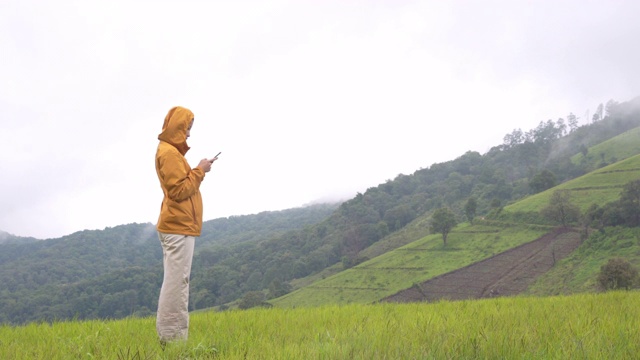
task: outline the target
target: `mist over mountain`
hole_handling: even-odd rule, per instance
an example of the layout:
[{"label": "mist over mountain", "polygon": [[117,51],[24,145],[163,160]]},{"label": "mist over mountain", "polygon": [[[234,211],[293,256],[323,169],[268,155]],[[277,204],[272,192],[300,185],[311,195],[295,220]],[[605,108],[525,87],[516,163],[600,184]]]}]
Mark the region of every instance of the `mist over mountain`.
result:
[{"label": "mist over mountain", "polygon": [[38,240],[32,237],[26,237],[16,236],[7,232],[0,230],[0,244],[12,244],[27,243],[36,241]]}]

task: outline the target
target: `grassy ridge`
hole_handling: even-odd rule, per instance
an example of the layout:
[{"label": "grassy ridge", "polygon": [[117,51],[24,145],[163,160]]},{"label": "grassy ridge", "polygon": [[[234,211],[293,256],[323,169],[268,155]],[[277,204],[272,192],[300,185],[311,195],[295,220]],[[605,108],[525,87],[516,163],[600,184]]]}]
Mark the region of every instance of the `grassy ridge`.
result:
[{"label": "grassy ridge", "polygon": [[279,307],[316,306],[328,304],[371,303],[418,283],[489,257],[517,246],[534,240],[550,230],[544,227],[475,225],[462,224],[449,234],[447,247],[443,246],[442,237],[438,234],[430,235],[327,278],[271,301],[272,304]]},{"label": "grassy ridge", "polygon": [[604,162],[613,163],[622,160],[640,153],[640,126],[621,134],[592,147],[588,151],[586,158],[581,152],[570,158],[573,164],[587,164],[590,168],[595,169],[602,163],[604,157]]},{"label": "grassy ridge", "polygon": [[163,352],[157,342],[153,318],[113,321],[66,322],[50,324],[35,324],[17,327],[0,326],[0,359],[64,359],[75,358],[98,359],[571,359],[634,359],[640,351],[640,292],[612,292],[603,294],[588,294],[566,297],[530,298],[522,297],[453,302],[330,306],[289,309],[254,309],[246,311],[211,312],[192,314],[189,342],[169,345]]},{"label": "grassy ridge", "polygon": [[637,155],[566,182],[550,189],[528,197],[513,204],[506,206],[503,211],[506,213],[527,212],[537,212],[548,205],[550,197],[555,190],[570,190],[572,197],[572,202],[575,204],[583,211],[594,203],[601,205],[618,199],[624,185],[629,182],[640,178],[640,155]]}]

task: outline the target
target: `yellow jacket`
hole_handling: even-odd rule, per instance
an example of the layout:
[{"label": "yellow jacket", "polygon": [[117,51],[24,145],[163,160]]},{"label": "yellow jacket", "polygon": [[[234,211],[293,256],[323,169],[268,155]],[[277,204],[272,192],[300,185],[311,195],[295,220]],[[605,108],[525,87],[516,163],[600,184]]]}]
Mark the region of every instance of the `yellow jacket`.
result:
[{"label": "yellow jacket", "polygon": [[184,155],[190,149],[186,142],[187,132],[191,125],[195,115],[189,110],[182,107],[173,107],[165,118],[161,134],[157,137],[160,141],[156,154],[156,171],[164,194],[160,214],[156,228],[160,232],[172,234],[195,236],[200,236],[202,226],[203,204],[199,188],[201,183],[205,176],[204,171],[198,167],[191,169]]}]

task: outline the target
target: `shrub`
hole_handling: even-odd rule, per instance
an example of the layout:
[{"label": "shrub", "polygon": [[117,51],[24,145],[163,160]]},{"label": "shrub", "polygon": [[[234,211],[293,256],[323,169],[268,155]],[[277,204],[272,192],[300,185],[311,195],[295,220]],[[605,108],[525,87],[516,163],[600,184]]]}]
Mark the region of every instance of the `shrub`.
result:
[{"label": "shrub", "polygon": [[638,270],[631,265],[628,261],[622,258],[611,258],[606,264],[602,266],[597,280],[604,290],[629,289],[634,285],[638,277]]},{"label": "shrub", "polygon": [[265,302],[265,294],[260,291],[250,291],[245,293],[239,303],[238,307],[241,309],[247,309],[259,306],[270,306],[270,304]]}]

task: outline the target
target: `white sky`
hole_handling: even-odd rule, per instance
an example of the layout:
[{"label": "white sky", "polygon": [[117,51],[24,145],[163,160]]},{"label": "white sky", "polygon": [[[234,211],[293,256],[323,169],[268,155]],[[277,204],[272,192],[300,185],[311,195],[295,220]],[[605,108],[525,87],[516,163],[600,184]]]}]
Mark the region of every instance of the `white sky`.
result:
[{"label": "white sky", "polygon": [[587,113],[610,99],[624,102],[640,94],[639,1],[530,1],[319,1],[179,1],[1,0],[0,7],[0,127],[3,149],[0,153],[0,229],[16,235],[43,238],[57,237],[77,231],[136,222],[156,222],[162,196],[153,164],[157,140],[166,111],[177,104],[191,109],[196,117],[187,158],[194,167],[200,159],[223,152],[201,186],[205,205],[204,220],[296,207],[321,199],[349,197],[388,180],[460,156],[469,149],[484,153],[515,128],[529,130],[541,122],[575,113],[584,124]]}]

